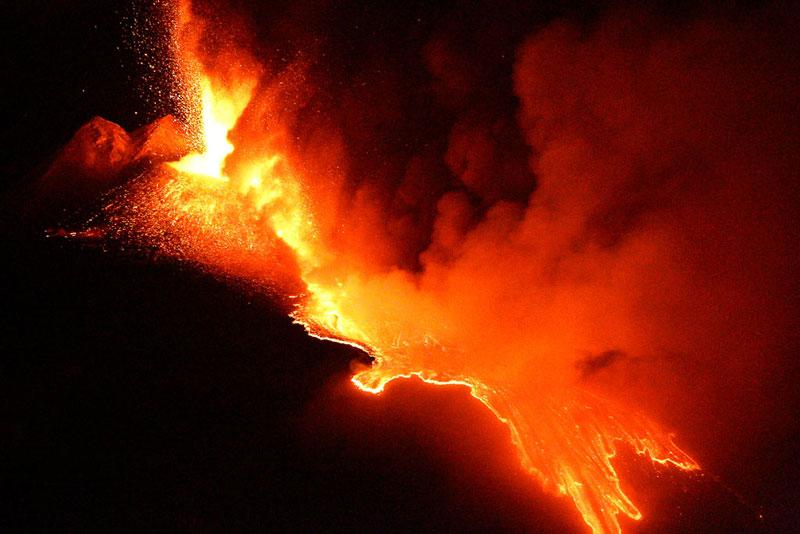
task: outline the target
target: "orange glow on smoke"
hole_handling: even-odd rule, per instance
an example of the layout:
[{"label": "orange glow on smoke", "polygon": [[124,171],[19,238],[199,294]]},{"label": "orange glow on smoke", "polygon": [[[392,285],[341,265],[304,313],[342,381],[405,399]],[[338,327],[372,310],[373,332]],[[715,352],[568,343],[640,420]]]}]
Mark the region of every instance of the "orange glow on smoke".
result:
[{"label": "orange glow on smoke", "polygon": [[[557,293],[540,308],[563,310],[554,316],[511,301],[502,309],[485,308],[483,296],[497,291],[497,275],[487,270],[483,279],[462,279],[431,269],[419,275],[395,269],[381,271],[361,254],[348,253],[332,236],[330,206],[309,188],[326,177],[311,176],[312,162],[303,161],[287,140],[281,120],[281,92],[247,68],[255,62],[244,50],[228,49],[224,53],[236,55],[237,62],[214,61],[192,40],[177,47],[193,87],[199,92],[201,148],[173,164],[130,200],[141,208],[126,222],[168,251],[233,276],[269,278],[276,243],[281,242],[291,249],[306,290],[291,314],[311,335],[357,346],[374,357],[374,364],[351,378],[358,389],[379,394],[390,381],[415,376],[430,384],[463,386],[507,426],[524,468],[551,490],[570,497],[593,532],[620,532],[619,513],[638,520],[643,515],[622,489],[612,461],[621,442],[654,461],[691,471],[699,467],[659,426],[631,410],[580,389],[572,360],[558,356],[590,330],[602,330],[611,324],[585,325],[592,320],[581,304]],[[256,128],[243,123],[249,111],[274,120]],[[186,25],[196,24],[183,4],[177,34],[186,35]],[[509,250],[523,236],[509,235]],[[225,63],[225,75],[215,72],[215,66]],[[537,335],[526,332],[535,322]],[[591,302],[594,295],[586,293],[584,301]]]}]

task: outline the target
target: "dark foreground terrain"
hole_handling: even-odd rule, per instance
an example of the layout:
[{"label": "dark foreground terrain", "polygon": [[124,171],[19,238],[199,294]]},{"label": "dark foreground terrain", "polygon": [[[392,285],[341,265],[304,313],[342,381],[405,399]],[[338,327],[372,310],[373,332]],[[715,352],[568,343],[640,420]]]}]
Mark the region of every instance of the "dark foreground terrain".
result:
[{"label": "dark foreground terrain", "polygon": [[[347,347],[315,340],[288,319],[269,298],[183,266],[29,233],[8,238],[3,273],[2,444],[3,493],[0,530],[9,532],[130,531],[522,531],[561,532],[582,529],[571,502],[544,494],[533,480],[521,474],[502,426],[459,388],[433,388],[412,382],[395,385],[380,397],[360,393],[348,383],[351,362],[367,357]],[[633,491],[650,520],[630,526],[633,531],[758,531],[754,514],[708,478],[686,477],[664,471],[657,475],[642,461],[628,469],[640,492]]]}]

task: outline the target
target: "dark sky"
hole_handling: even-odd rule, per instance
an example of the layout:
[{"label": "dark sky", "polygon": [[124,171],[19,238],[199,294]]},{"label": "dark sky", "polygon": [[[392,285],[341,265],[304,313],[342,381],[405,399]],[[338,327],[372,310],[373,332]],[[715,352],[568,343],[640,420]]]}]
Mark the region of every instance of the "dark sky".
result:
[{"label": "dark sky", "polygon": [[[570,501],[548,495],[520,471],[503,427],[462,391],[399,383],[380,397],[359,394],[348,382],[351,361],[365,356],[347,348],[309,338],[268,297],[203,274],[177,262],[43,238],[43,229],[18,220],[19,188],[31,182],[78,127],[96,114],[133,129],[172,109],[169,99],[157,97],[163,73],[145,68],[132,38],[152,29],[141,22],[150,7],[122,1],[33,1],[7,6],[4,33],[16,44],[3,50],[4,86],[0,170],[3,190],[14,200],[4,202],[3,335],[0,402],[8,409],[1,444],[3,496],[0,530],[11,532],[289,530],[318,531],[574,531],[583,527]],[[589,28],[607,5],[551,2],[390,2],[385,6],[347,2],[228,3],[254,31],[253,53],[270,63],[290,62],[300,50],[317,58],[312,73],[322,90],[318,97],[352,113],[342,127],[360,164],[353,172],[397,181],[398,171],[415,153],[444,153],[453,123],[464,117],[477,124],[518,113],[511,77],[517,47],[526,36],[560,15]],[[630,526],[629,532],[791,532],[800,522],[800,467],[795,457],[800,435],[796,421],[788,420],[779,438],[745,446],[741,473],[727,452],[718,463],[720,470],[698,478],[653,471],[634,461],[625,467],[647,521]],[[476,206],[529,194],[535,182],[523,180],[498,191],[474,181],[467,189]],[[525,161],[530,155],[519,130],[500,127],[501,161]],[[772,401],[797,406],[796,365],[787,369]],[[403,119],[357,115],[363,101],[393,105]],[[437,53],[464,66],[454,75],[431,76]],[[671,21],[691,17],[698,9],[687,4],[677,8],[652,6]],[[442,162],[435,187],[448,188],[456,179]],[[352,90],[361,82],[377,90],[360,94]],[[734,441],[718,444],[729,452],[740,445]],[[365,126],[381,135],[359,137]],[[157,39],[144,48],[159,53]],[[510,167],[527,178],[527,167]]]}]

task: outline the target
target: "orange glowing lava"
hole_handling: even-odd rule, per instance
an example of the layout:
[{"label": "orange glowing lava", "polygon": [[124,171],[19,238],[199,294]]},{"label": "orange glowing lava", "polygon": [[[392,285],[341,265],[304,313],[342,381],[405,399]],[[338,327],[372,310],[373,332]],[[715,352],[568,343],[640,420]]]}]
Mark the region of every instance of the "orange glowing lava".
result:
[{"label": "orange glowing lava", "polygon": [[234,147],[227,137],[229,132],[235,125],[250,98],[252,87],[238,87],[232,92],[228,94],[223,90],[213,90],[211,79],[201,74],[200,82],[201,94],[201,110],[203,145],[202,151],[195,151],[186,156],[179,161],[171,164],[174,168],[181,172],[223,179],[222,169],[226,157],[234,151]]},{"label": "orange glowing lava", "polygon": [[[637,520],[643,515],[622,489],[612,460],[620,443],[651,459],[689,471],[699,469],[695,461],[674,444],[669,433],[633,410],[602,399],[581,389],[569,347],[601,345],[625,328],[616,328],[575,303],[569,294],[530,287],[531,292],[542,291],[541,305],[534,307],[527,301],[504,296],[502,306],[489,306],[501,292],[503,260],[526,246],[523,233],[508,232],[507,241],[481,252],[496,258],[496,265],[480,270],[481,278],[462,279],[438,264],[417,273],[371,265],[363,251],[350,251],[337,237],[330,192],[318,184],[333,181],[318,175],[308,159],[315,156],[295,150],[288,139],[281,100],[288,85],[279,73],[271,76],[247,70],[255,61],[244,51],[229,46],[223,53],[237,57],[236,63],[210,59],[196,42],[181,42],[180,59],[199,93],[201,148],[156,173],[146,184],[134,186],[128,196],[111,207],[113,223],[127,228],[144,241],[155,242],[162,250],[225,273],[245,278],[270,277],[276,242],[290,247],[306,292],[291,314],[311,335],[357,346],[374,357],[374,364],[351,378],[358,389],[379,394],[390,381],[415,376],[430,384],[463,386],[507,426],[524,468],[555,492],[569,496],[593,532],[620,532],[619,513]],[[196,23],[187,4],[182,6],[176,39],[186,34],[186,27]],[[292,83],[303,85],[302,75],[294,75]],[[535,280],[536,271],[519,275]],[[592,300],[591,288],[585,288],[587,302]],[[225,75],[214,72],[224,62]]]}]

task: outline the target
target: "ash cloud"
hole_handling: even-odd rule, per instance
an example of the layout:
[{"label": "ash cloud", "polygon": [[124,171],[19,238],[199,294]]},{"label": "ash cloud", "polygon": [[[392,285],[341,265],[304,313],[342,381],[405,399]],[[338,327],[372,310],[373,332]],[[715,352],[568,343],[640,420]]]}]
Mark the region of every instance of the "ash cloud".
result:
[{"label": "ash cloud", "polygon": [[[688,9],[678,14],[644,9],[480,3],[467,10],[457,4],[431,6],[422,2],[381,10],[354,3],[299,2],[270,6],[233,2],[230,11],[252,13],[253,55],[272,72],[263,83],[286,93],[286,72],[303,63],[301,87],[278,122],[288,125],[284,143],[300,162],[325,235],[348,264],[362,266],[365,291],[397,290],[397,278],[407,280],[408,301],[432,298],[446,323],[477,353],[491,351],[510,368],[556,367],[571,377],[583,355],[620,351],[632,356],[616,362],[594,385],[643,402],[669,422],[703,427],[707,422],[693,413],[693,393],[676,400],[675,389],[713,391],[712,417],[726,411],[725,403],[745,404],[771,398],[770,379],[792,364],[797,311],[797,266],[798,70],[789,51],[796,48],[797,16],[778,5],[741,9]],[[257,101],[244,115],[251,130],[277,121],[259,112]],[[404,314],[402,297],[391,311]]]},{"label": "ash cloud", "polygon": [[[309,151],[336,145],[336,168],[341,170],[333,235],[344,253],[369,259],[363,298],[402,293],[394,302],[375,304],[387,317],[432,308],[430,319],[477,357],[466,366],[499,376],[515,375],[519,388],[546,381],[539,371],[584,382],[608,395],[631,400],[688,435],[702,453],[724,436],[735,436],[743,426],[763,437],[796,412],[791,391],[773,386],[777,375],[796,372],[797,266],[798,70],[788,51],[796,48],[794,14],[769,6],[729,13],[724,10],[680,16],[630,9],[575,14],[546,23],[550,14],[538,12],[503,36],[499,30],[516,8],[459,22],[440,12],[433,22],[417,23],[414,11],[388,33],[408,46],[399,53],[377,38],[375,50],[337,55],[341,65],[325,72],[311,72],[320,92],[313,97],[326,131]],[[582,360],[587,351],[601,359]]]},{"label": "ash cloud", "polygon": [[[531,160],[538,187],[515,226],[525,241],[536,248],[537,262],[551,267],[548,272],[556,286],[593,287],[593,307],[603,315],[585,323],[620,336],[622,350],[658,361],[667,353],[693,362],[715,395],[723,390],[755,396],[774,366],[784,364],[774,346],[789,341],[797,315],[796,287],[797,201],[796,181],[798,158],[796,135],[798,71],[785,54],[791,44],[791,15],[768,9],[735,16],[703,17],[678,23],[645,13],[619,13],[606,17],[588,32],[568,23],[555,23],[529,38],[519,52],[514,85],[521,102],[520,124],[536,156]],[[645,382],[656,381],[656,375],[678,370],[654,368]]]}]

